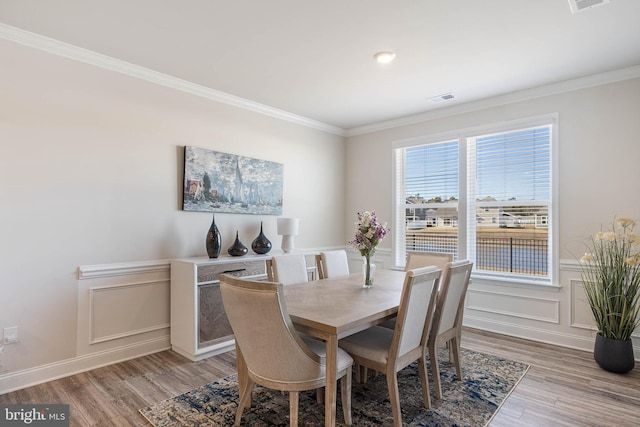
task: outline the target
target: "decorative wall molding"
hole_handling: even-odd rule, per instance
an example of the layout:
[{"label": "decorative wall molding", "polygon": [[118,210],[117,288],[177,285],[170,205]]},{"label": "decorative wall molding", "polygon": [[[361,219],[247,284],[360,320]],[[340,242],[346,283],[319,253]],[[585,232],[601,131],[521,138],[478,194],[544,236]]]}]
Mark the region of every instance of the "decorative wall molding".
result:
[{"label": "decorative wall molding", "polygon": [[560,261],[560,269],[563,271],[572,272],[576,272],[581,273],[582,269],[580,262],[576,260],[564,259]]},{"label": "decorative wall molding", "polygon": [[[122,361],[169,349],[171,349],[168,321],[158,321],[143,325],[134,324],[129,328],[120,328],[117,333],[97,335],[91,335],[94,312],[90,308],[95,295],[101,292],[128,292],[145,286],[151,289],[169,285],[170,260],[147,261],[84,266],[78,267],[79,303],[79,349],[76,357],[66,360],[0,376],[0,394],[5,393]],[[580,284],[579,262],[571,260],[560,260],[561,273],[568,275],[563,281],[567,296],[564,300],[561,293],[557,300],[558,288],[540,292],[540,287],[519,289],[527,294],[508,292],[503,286],[473,283],[464,317],[465,326],[566,347],[592,351],[595,338],[595,330],[580,318],[576,310],[576,301]],[[547,316],[531,311],[525,314],[503,309],[497,302],[499,297],[524,302],[536,311],[536,307],[546,309]],[[318,252],[323,250],[346,249],[352,269],[361,267],[361,258],[357,252],[347,247],[312,248],[305,252]],[[376,255],[376,261],[386,268],[392,268],[392,252],[388,249],[380,249]],[[634,353],[640,358],[640,334],[634,334]],[[480,304],[473,300],[473,295],[487,297],[488,304]],[[560,316],[560,308],[566,305],[572,314]],[[553,295],[546,298],[538,295]],[[91,299],[85,296],[91,292]],[[505,289],[503,293],[495,289]]]},{"label": "decorative wall molding", "polygon": [[125,275],[141,274],[161,272],[169,273],[170,269],[170,260],[157,260],[155,261],[142,261],[121,263],[94,265],[82,266],[78,267],[78,280],[102,278]]},{"label": "decorative wall molding", "polygon": [[[559,324],[560,308],[559,300],[519,295],[515,294],[475,289],[469,289],[467,295],[467,304],[465,310],[472,310],[517,318]],[[515,306],[522,308],[527,307],[532,311],[529,313],[503,309],[502,306]],[[486,305],[474,304],[474,295],[479,296]],[[548,311],[548,316],[542,316],[533,313],[541,313],[546,308]],[[505,302],[511,302],[516,304],[505,305]]]},{"label": "decorative wall molding", "polygon": [[260,103],[216,90],[172,76],[165,74],[89,50],[14,27],[0,23],[0,38],[44,51],[56,55],[126,75],[211,100],[243,109],[325,132],[341,136],[345,136],[345,130],[335,126],[268,106]]},{"label": "decorative wall molding", "polygon": [[529,100],[573,91],[640,77],[640,66],[634,66],[626,68],[556,83],[479,100],[460,104],[449,107],[387,121],[380,122],[350,129],[345,132],[347,137],[395,128],[447,117]]},{"label": "decorative wall molding", "polygon": [[[168,304],[170,280],[155,280],[144,282],[107,286],[93,287],[89,289],[89,318],[90,344],[94,344],[117,340],[158,330],[171,328],[168,313]],[[165,310],[150,310],[151,306],[161,307],[166,304]],[[127,306],[136,307],[138,311],[134,313]],[[109,312],[101,316],[97,314],[105,311]]]},{"label": "decorative wall molding", "polygon": [[119,73],[225,104],[340,136],[352,136],[374,132],[480,110],[601,85],[640,77],[640,66],[636,66],[538,87],[465,103],[392,120],[385,121],[346,130],[341,128],[236,96],[107,56],[99,53],[1,23],[0,24],[0,38],[63,57]]},{"label": "decorative wall molding", "polygon": [[476,316],[470,313],[465,313],[464,317],[463,326],[479,329],[544,343],[582,350],[592,352],[596,334],[592,337],[588,337],[544,328],[540,328],[530,325],[516,324],[511,322],[492,319]]}]

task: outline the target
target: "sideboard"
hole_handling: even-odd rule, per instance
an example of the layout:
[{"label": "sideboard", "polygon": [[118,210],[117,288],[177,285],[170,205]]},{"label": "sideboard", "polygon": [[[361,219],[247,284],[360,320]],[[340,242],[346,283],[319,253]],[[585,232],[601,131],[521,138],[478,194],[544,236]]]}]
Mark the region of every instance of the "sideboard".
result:
[{"label": "sideboard", "polygon": [[[171,260],[171,288],[170,303],[171,329],[170,335],[172,350],[194,361],[234,349],[233,333],[225,313],[219,287],[219,275],[225,273],[256,280],[266,280],[266,268],[265,261],[271,258],[272,254],[266,255],[247,255],[240,257],[224,255],[214,259],[204,257],[177,259]],[[306,253],[308,270],[311,278],[315,275],[314,253]]]}]

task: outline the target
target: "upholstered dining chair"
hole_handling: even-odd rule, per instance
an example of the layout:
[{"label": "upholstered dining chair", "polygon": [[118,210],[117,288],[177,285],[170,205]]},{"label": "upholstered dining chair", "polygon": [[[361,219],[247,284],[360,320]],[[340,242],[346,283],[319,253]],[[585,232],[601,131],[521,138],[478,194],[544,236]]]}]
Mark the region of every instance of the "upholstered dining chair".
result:
[{"label": "upholstered dining chair", "polygon": [[302,254],[290,254],[288,255],[273,256],[270,260],[266,260],[267,280],[271,282],[277,282],[281,283],[285,286],[291,284],[307,282],[308,280],[308,274],[305,256]]},{"label": "upholstered dining chair", "polygon": [[[453,254],[447,253],[428,252],[408,251],[407,259],[404,270],[405,272],[413,269],[430,266],[434,266],[442,270],[442,273],[439,281],[440,287],[445,280],[447,264],[453,260]],[[394,330],[395,326],[396,318],[392,318],[382,323],[381,325]]]},{"label": "upholstered dining chair", "polygon": [[444,280],[438,293],[436,308],[427,344],[429,352],[431,370],[437,399],[441,399],[442,395],[437,354],[437,347],[444,343],[448,344],[450,361],[454,364],[458,381],[462,379],[462,373],[460,351],[461,336],[464,306],[464,302],[469,284],[473,264],[467,260],[462,260],[457,262],[448,263]]},{"label": "upholstered dining chair", "polygon": [[397,373],[417,359],[425,409],[431,407],[426,364],[426,344],[434,310],[439,278],[442,271],[433,266],[408,271],[405,276],[395,330],[379,326],[375,326],[340,340],[338,345],[351,355],[357,365],[375,370],[386,374],[394,422],[395,427],[402,427],[402,422]]},{"label": "upholstered dining chair", "polygon": [[[223,274],[220,277],[220,287],[224,307],[236,340],[236,350],[241,356],[238,361],[239,371],[245,368],[246,380],[239,391],[240,397],[234,425],[239,427],[244,408],[250,404],[254,383],[268,388],[289,392],[290,406],[290,426],[298,426],[298,392],[316,389],[326,386],[325,344],[321,341],[301,338],[296,331],[288,314],[283,293],[283,285],[279,283],[249,280]],[[337,376],[341,383],[341,395],[344,418],[347,425],[351,425],[351,371],[353,360],[345,351],[338,349],[337,368]]]},{"label": "upholstered dining chair", "polygon": [[316,256],[316,266],[318,273],[318,278],[321,279],[329,278],[333,277],[346,276],[350,274],[346,250],[333,250],[331,251],[324,251],[317,255]]},{"label": "upholstered dining chair", "polygon": [[[445,267],[448,263],[453,261],[453,254],[449,253],[427,252],[409,251],[407,255],[407,259],[404,270],[407,271],[417,268],[429,266],[433,265],[440,269],[444,271]],[[444,277],[441,277],[440,283],[444,282]]]}]

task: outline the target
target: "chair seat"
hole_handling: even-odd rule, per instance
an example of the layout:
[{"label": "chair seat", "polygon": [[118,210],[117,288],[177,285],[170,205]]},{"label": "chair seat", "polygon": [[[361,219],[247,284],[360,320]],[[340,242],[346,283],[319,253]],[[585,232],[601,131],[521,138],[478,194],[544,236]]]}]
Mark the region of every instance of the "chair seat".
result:
[{"label": "chair seat", "polygon": [[393,340],[394,330],[379,326],[375,326],[355,334],[344,338],[340,340],[339,344],[341,348],[351,355],[373,361],[377,363],[386,364],[388,360],[389,353],[389,349]]},{"label": "chair seat", "polygon": [[[304,342],[312,351],[320,356],[322,364],[326,365],[326,346],[325,342],[308,336],[300,336]],[[337,367],[338,371],[340,371],[347,368],[353,364],[353,358],[344,350],[338,347],[337,356]]]}]

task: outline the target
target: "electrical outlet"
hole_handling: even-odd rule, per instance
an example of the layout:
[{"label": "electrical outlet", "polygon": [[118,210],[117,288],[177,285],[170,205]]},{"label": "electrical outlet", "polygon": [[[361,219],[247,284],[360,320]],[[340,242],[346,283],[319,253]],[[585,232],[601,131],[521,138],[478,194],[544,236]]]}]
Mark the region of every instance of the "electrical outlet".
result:
[{"label": "electrical outlet", "polygon": [[4,336],[3,343],[6,344],[11,344],[19,342],[19,334],[17,325],[12,327],[6,327],[3,332]]}]

